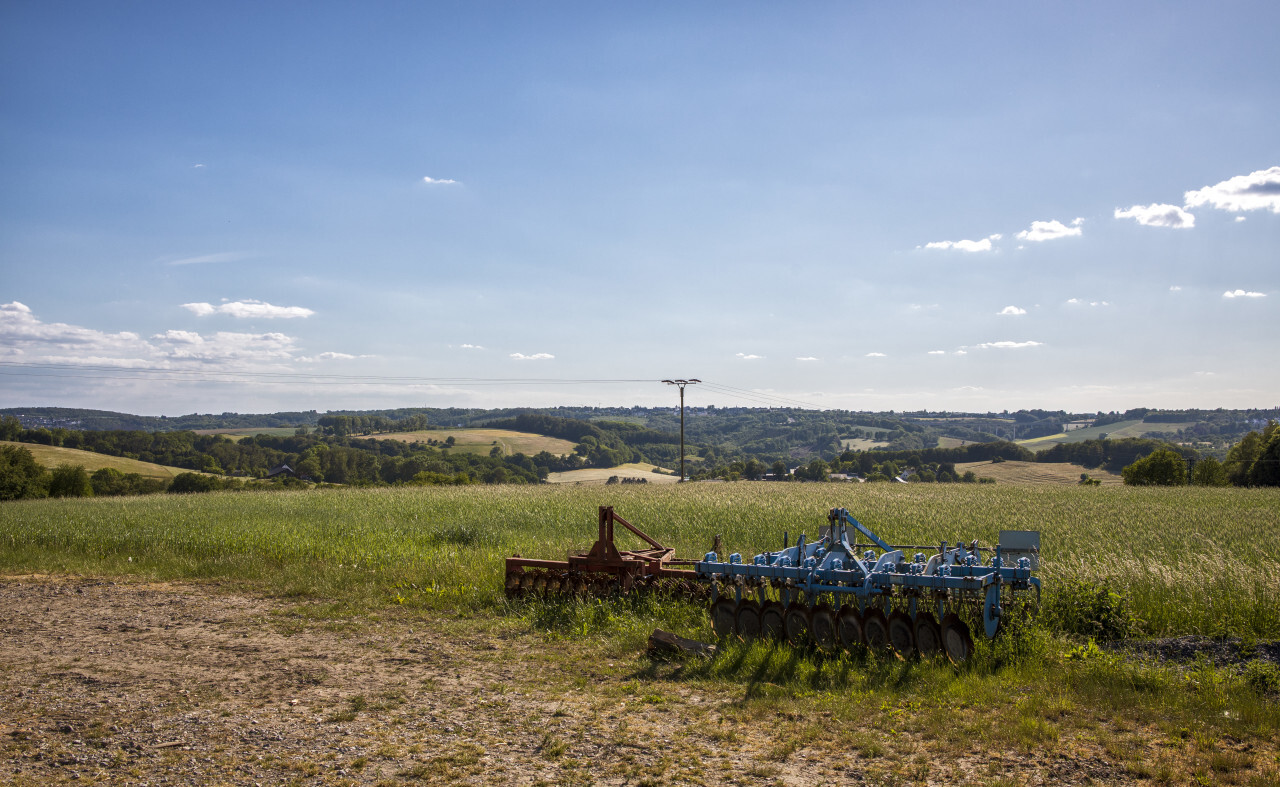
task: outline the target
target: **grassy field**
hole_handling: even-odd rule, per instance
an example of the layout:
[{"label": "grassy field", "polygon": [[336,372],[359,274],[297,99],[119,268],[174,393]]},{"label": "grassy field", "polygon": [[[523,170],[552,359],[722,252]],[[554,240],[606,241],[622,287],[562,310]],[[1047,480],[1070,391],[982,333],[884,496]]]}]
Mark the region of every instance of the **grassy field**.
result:
[{"label": "grassy field", "polygon": [[296,433],[297,427],[261,427],[257,428],[251,427],[244,428],[224,429],[213,429],[195,430],[197,434],[204,435],[219,434],[231,437],[240,437],[261,435],[276,436],[292,436]]},{"label": "grassy field", "polygon": [[1002,484],[1029,486],[1054,485],[1059,486],[1077,486],[1082,472],[1093,478],[1097,478],[1103,486],[1123,486],[1122,476],[1100,468],[1089,470],[1073,463],[1042,463],[1015,461],[995,463],[983,461],[957,464],[956,471],[961,474],[970,470],[980,477],[989,477]]},{"label": "grassy field", "polygon": [[1171,435],[1182,429],[1193,426],[1195,422],[1177,423],[1146,423],[1140,420],[1130,420],[1109,424],[1099,427],[1091,427],[1048,436],[1019,441],[1018,444],[1034,451],[1041,451],[1060,443],[1078,443],[1093,439],[1102,439],[1104,435],[1110,439],[1118,439],[1130,437],[1140,437],[1149,432],[1157,432]]},{"label": "grassy field", "polygon": [[39,464],[52,468],[60,464],[81,465],[90,473],[106,467],[117,469],[124,474],[135,473],[145,478],[170,479],[179,474],[192,471],[125,458],[68,448],[27,443],[15,443],[0,440],[0,445],[13,445],[25,448],[30,451]]},{"label": "grassy field", "polygon": [[355,598],[396,597],[429,607],[493,608],[501,605],[502,558],[512,554],[555,557],[592,541],[597,506],[606,504],[683,555],[700,556],[721,533],[727,550],[750,555],[779,545],[783,531],[816,533],[830,507],[841,506],[892,542],[917,543],[978,539],[992,545],[1001,529],[1041,530],[1046,588],[1068,578],[1103,583],[1127,597],[1146,632],[1155,635],[1236,633],[1259,637],[1280,637],[1280,494],[1280,490],[980,485],[845,485],[743,483],[627,486],[577,485],[391,489],[336,489],[294,493],[222,493],[130,499],[19,501],[0,505],[0,566],[10,570],[149,573],[166,577],[225,577],[267,582],[279,591]]},{"label": "grassy field", "polygon": [[[716,657],[666,663],[643,656],[644,637],[656,626],[708,640],[712,636],[702,608],[675,600],[637,599],[511,603],[502,594],[503,559],[513,553],[555,559],[594,540],[597,505],[607,505],[684,556],[700,556],[721,533],[725,549],[749,555],[781,545],[782,532],[816,534],[828,508],[841,505],[891,542],[995,541],[1000,529],[1039,529],[1046,600],[1078,579],[1125,597],[1144,635],[1240,635],[1248,641],[1280,638],[1280,490],[928,484],[736,483],[600,487],[588,485],[338,489],[9,502],[0,506],[0,574],[67,574],[217,581],[217,592],[245,591],[273,595],[288,607],[262,624],[300,635],[329,630],[376,639],[396,664],[422,652],[422,632],[456,631],[457,654],[447,664],[449,682],[477,687],[465,713],[478,719],[507,688],[494,687],[486,648],[512,647],[534,676],[517,688],[530,696],[549,680],[565,696],[581,697],[591,739],[626,733],[611,711],[629,700],[668,719],[670,739],[685,730],[709,730],[703,757],[734,749],[744,740],[760,742],[752,772],[656,777],[660,781],[760,783],[788,773],[786,783],[817,784],[848,777],[802,778],[810,762],[852,757],[875,784],[1123,782],[1275,784],[1280,775],[1280,705],[1262,682],[1204,661],[1181,667],[1129,660],[1079,640],[1051,636],[1040,628],[979,645],[974,661],[962,669],[933,661],[901,662],[869,655],[831,654],[778,644],[722,642]],[[553,722],[567,712],[550,697],[538,717]],[[541,731],[543,759],[566,747]],[[620,548],[642,545],[620,531]],[[1062,773],[1059,764],[1096,769]],[[976,757],[982,772],[964,770]]]},{"label": "grassy field", "polygon": [[841,445],[844,450],[864,451],[888,445],[887,441],[878,441],[862,438],[846,438],[841,440]]},{"label": "grassy field", "polygon": [[560,484],[585,484],[604,485],[610,477],[616,476],[620,478],[644,478],[650,483],[666,484],[678,482],[678,474],[654,473],[655,466],[647,463],[630,463],[611,468],[593,468],[548,474],[547,483]]},{"label": "grassy field", "polygon": [[443,442],[450,437],[455,438],[455,446],[451,449],[458,452],[488,455],[495,444],[501,447],[505,455],[520,453],[531,456],[544,451],[557,455],[566,455],[573,452],[575,444],[570,441],[542,435],[498,429],[476,429],[440,429],[357,436],[378,439],[390,439],[408,442],[435,440]]}]

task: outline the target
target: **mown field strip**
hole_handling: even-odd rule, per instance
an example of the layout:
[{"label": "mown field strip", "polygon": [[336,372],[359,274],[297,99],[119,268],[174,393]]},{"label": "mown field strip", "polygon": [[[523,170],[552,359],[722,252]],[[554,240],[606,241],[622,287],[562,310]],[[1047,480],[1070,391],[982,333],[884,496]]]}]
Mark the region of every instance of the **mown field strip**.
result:
[{"label": "mown field strip", "polygon": [[142,498],[20,501],[0,505],[0,568],[7,571],[136,572],[165,577],[223,577],[264,581],[283,592],[355,597],[390,593],[430,607],[491,607],[501,604],[502,560],[510,555],[557,558],[594,540],[597,505],[606,505],[687,557],[700,557],[720,533],[726,550],[749,555],[781,546],[783,533],[816,535],[828,509],[840,505],[891,542],[927,544],[974,539],[993,545],[1001,529],[1041,530],[1043,550],[1042,576],[1050,593],[1056,581],[1073,578],[1102,583],[1127,596],[1151,635],[1232,633],[1274,638],[1280,631],[1280,490],[1179,488],[785,484],[743,482],[713,485],[428,487],[154,496]]},{"label": "mown field strip", "polygon": [[37,444],[0,441],[0,445],[13,445],[30,451],[37,462],[46,467],[51,468],[61,464],[81,465],[90,473],[102,468],[113,468],[123,473],[137,473],[145,478],[170,479],[179,474],[192,471],[121,457],[117,457],[83,450]]}]

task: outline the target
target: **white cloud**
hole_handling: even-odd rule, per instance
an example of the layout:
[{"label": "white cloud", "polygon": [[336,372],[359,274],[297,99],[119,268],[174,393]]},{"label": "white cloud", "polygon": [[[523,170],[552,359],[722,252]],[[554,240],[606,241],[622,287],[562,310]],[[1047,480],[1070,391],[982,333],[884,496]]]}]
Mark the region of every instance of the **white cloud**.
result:
[{"label": "white cloud", "polygon": [[1235,212],[1265,209],[1280,214],[1280,165],[1264,170],[1259,170],[1246,175],[1236,176],[1214,185],[1184,193],[1184,200],[1187,207],[1209,204],[1218,209]]},{"label": "white cloud", "polygon": [[763,359],[764,356],[752,354],[745,354],[740,352],[736,353],[736,357],[743,360],[754,360]]},{"label": "white cloud", "polygon": [[452,179],[437,179],[427,176],[423,178],[423,183],[430,185],[450,185],[455,184],[458,182]]},{"label": "white cloud", "polygon": [[947,354],[945,350],[933,350],[926,353],[932,355],[943,355]]},{"label": "white cloud", "polygon": [[359,358],[371,358],[377,356],[371,355],[355,355],[344,353],[327,351],[314,356],[304,356],[297,359],[299,361],[308,363],[312,363],[330,360],[351,360]]},{"label": "white cloud", "polygon": [[261,256],[255,252],[224,252],[172,260],[165,264],[172,266],[179,266],[195,264],[203,264],[233,262]]},{"label": "white cloud", "polygon": [[218,332],[206,337],[194,332],[178,330],[170,330],[151,337],[162,354],[168,359],[207,362],[275,362],[292,360],[296,349],[295,338],[279,333],[254,334],[231,332]]},{"label": "white cloud", "polygon": [[963,349],[962,349],[955,351],[954,355],[967,355],[967,351]]},{"label": "white cloud", "polygon": [[132,353],[145,352],[150,347],[138,334],[131,332],[108,333],[62,323],[44,323],[35,317],[31,309],[24,304],[16,301],[0,305],[0,346],[21,355],[29,351],[59,355],[70,353],[80,356],[91,354],[96,358]]},{"label": "white cloud", "polygon": [[872,358],[876,358],[887,357],[886,354],[878,352],[871,352],[867,353],[865,357]]},{"label": "white cloud", "polygon": [[304,318],[314,315],[314,311],[304,307],[290,307],[276,306],[262,301],[250,300],[223,303],[217,306],[207,303],[189,303],[181,305],[198,316],[208,316],[216,314],[224,314],[239,318],[281,319]]},{"label": "white cloud", "polygon": [[1224,292],[1222,297],[1231,299],[1234,298],[1259,298],[1266,297],[1265,293],[1248,291],[1241,289],[1235,289],[1237,290]]},{"label": "white cloud", "polygon": [[1201,377],[1209,377],[1216,376],[1216,372],[1206,371],[1198,371],[1194,372],[1194,376]]},{"label": "white cloud", "polygon": [[555,359],[553,354],[541,352],[528,355],[516,352],[518,353],[510,353],[509,357],[518,361],[533,360],[546,360]]},{"label": "white cloud", "polygon": [[997,313],[1002,316],[1017,316],[1024,315],[1028,312],[1024,309],[1016,306],[1010,305]]},{"label": "white cloud", "polygon": [[1063,237],[1078,236],[1082,234],[1082,229],[1080,225],[1084,222],[1084,218],[1077,218],[1072,222],[1072,226],[1067,226],[1056,220],[1044,221],[1033,221],[1030,229],[1019,232],[1016,237],[1020,240],[1039,242],[1058,239]]},{"label": "white cloud", "polygon": [[808,362],[819,361],[820,359],[816,357],[808,356],[798,357],[795,359],[798,361]]},{"label": "white cloud", "polygon": [[1235,218],[1235,222],[1238,223],[1246,221],[1248,219],[1244,216],[1238,216],[1236,217]]},{"label": "white cloud", "polygon": [[1181,291],[1182,287],[1178,285],[1173,285],[1171,286],[1170,286],[1169,290],[1174,292]]},{"label": "white cloud", "polygon": [[194,164],[192,168],[195,169],[205,168],[206,166],[205,164],[201,163],[196,163],[198,164]]},{"label": "white cloud", "polygon": [[976,241],[972,240],[946,241],[932,242],[925,244],[924,249],[931,249],[946,250],[953,249],[966,252],[983,252],[992,250],[992,241],[999,241],[1003,236],[998,233]]},{"label": "white cloud", "polygon": [[1193,228],[1195,223],[1195,216],[1178,206],[1166,204],[1155,203],[1150,205],[1134,205],[1127,209],[1115,208],[1113,217],[1117,219],[1128,218],[1134,218],[1140,225],[1170,228]]},{"label": "white cloud", "polygon": [[1006,341],[998,341],[976,345],[981,349],[1018,349],[1031,347],[1042,346],[1043,343],[1036,341],[1026,341],[1022,342]]},{"label": "white cloud", "polygon": [[1106,306],[1110,306],[1110,303],[1106,301],[1096,301],[1086,302],[1078,298],[1071,298],[1066,301],[1067,304],[1074,305],[1086,305],[1093,307]]},{"label": "white cloud", "polygon": [[463,344],[459,346],[463,349],[485,350],[483,346],[475,344]]}]

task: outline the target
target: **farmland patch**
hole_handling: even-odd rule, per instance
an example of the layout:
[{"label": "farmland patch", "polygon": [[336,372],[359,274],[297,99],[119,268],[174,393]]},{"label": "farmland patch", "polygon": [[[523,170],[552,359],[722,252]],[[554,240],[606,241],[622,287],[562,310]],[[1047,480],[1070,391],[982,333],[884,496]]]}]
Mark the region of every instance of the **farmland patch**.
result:
[{"label": "farmland patch", "polygon": [[451,437],[456,441],[451,450],[463,453],[487,455],[495,445],[499,446],[505,455],[521,453],[531,457],[543,451],[562,456],[573,452],[575,444],[568,440],[536,434],[500,429],[477,429],[438,429],[366,435],[353,435],[353,437],[411,442],[425,442],[432,439],[442,444]]},{"label": "farmland patch", "polygon": [[113,468],[125,474],[135,473],[145,478],[168,480],[182,473],[193,472],[186,469],[160,465],[127,458],[62,447],[37,444],[0,441],[0,445],[9,445],[24,448],[31,452],[36,461],[45,467],[52,468],[60,464],[81,465],[90,473],[103,468]]}]

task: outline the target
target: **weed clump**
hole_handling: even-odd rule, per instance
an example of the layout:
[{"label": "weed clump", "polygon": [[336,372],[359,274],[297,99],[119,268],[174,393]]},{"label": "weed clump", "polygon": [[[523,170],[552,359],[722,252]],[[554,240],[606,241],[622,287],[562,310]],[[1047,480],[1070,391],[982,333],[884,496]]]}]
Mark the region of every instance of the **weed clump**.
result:
[{"label": "weed clump", "polygon": [[1055,581],[1053,592],[1049,594],[1040,616],[1041,623],[1053,633],[1077,635],[1103,641],[1112,641],[1124,639],[1138,632],[1141,624],[1131,611],[1128,599],[1111,590],[1107,583],[1090,583],[1075,578]]}]

